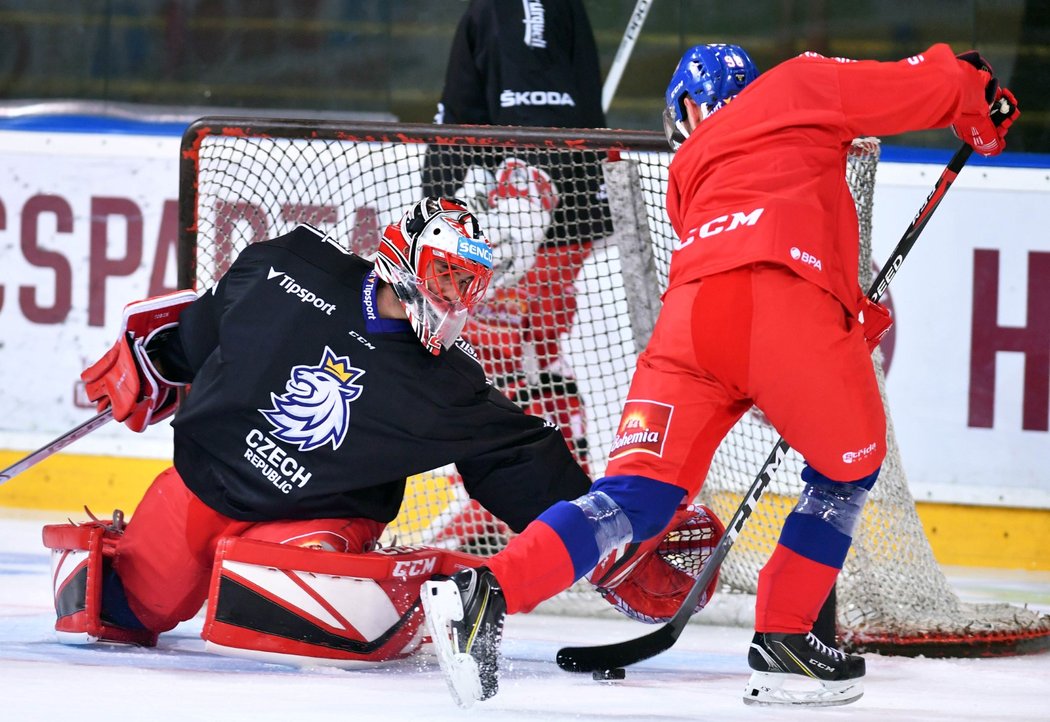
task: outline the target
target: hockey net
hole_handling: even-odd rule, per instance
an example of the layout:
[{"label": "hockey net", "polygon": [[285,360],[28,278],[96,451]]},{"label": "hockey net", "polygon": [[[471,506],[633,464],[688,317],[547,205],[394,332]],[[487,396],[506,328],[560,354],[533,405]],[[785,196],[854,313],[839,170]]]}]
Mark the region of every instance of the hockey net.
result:
[{"label": "hockey net", "polygon": [[[641,131],[598,131],[220,118],[205,118],[191,125],[183,139],[180,179],[179,287],[210,288],[247,244],[281,235],[304,221],[323,229],[349,249],[366,256],[374,252],[382,229],[426,192],[466,197],[494,243],[499,264],[490,297],[466,332],[495,384],[529,411],[559,424],[572,451],[595,479],[603,473],[636,357],[652,330],[676,239],[663,209],[669,154],[661,134]],[[840,638],[852,649],[935,656],[1014,653],[1045,647],[1050,639],[1050,619],[1016,606],[961,603],[936,563],[918,517],[890,422],[887,459],[866,507],[838,585],[837,622]],[[400,515],[386,530],[385,543],[440,545],[490,555],[506,543],[511,531],[467,498],[452,466],[411,477]],[[802,459],[792,451],[722,565],[721,590],[710,608],[756,591],[757,573],[775,546],[783,520],[801,490]],[[724,520],[729,520],[779,435],[754,409],[735,426],[719,448],[700,497]],[[846,172],[860,218],[862,275],[871,272],[871,211],[879,147],[876,140],[855,141]],[[614,612],[583,581],[540,609],[589,614]],[[885,389],[879,352],[874,359],[880,384]]]}]

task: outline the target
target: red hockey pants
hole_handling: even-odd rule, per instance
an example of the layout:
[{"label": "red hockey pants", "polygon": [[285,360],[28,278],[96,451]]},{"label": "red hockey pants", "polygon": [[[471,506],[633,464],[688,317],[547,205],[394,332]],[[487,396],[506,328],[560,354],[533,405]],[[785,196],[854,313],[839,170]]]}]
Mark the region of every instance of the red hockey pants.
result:
[{"label": "red hockey pants", "polygon": [[[689,500],[699,492],[718,444],[753,403],[758,406],[791,446],[800,452],[813,468],[831,480],[852,481],[869,476],[880,466],[885,453],[885,414],[862,327],[832,295],[779,266],[762,263],[713,275],[668,291],[652,337],[638,361],[606,472],[608,476],[641,476],[683,487]],[[813,621],[839,571],[779,547],[760,578],[756,627],[762,631],[798,631]],[[509,610],[530,609],[573,581],[572,565],[561,536],[542,522],[535,522],[489,563],[505,588]]]},{"label": "red hockey pants", "polygon": [[879,467],[885,453],[885,414],[862,327],[832,295],[779,266],[764,264],[732,270],[669,290],[648,347],[639,358],[620,424],[620,439],[640,417],[667,418],[660,444],[627,445],[611,452],[606,475],[641,475],[682,486],[692,499],[701,486],[717,446],[739,418],[755,403],[790,445],[815,469],[832,480],[849,481],[867,476]]},{"label": "red hockey pants", "polygon": [[121,579],[131,609],[144,626],[155,632],[167,631],[196,614],[207,598],[209,581],[217,544],[224,536],[249,536],[256,539],[357,553],[368,550],[382,531],[384,524],[364,519],[329,519],[259,522],[236,521],[213,510],[202,502],[187,488],[174,468],[169,468],[156,478],[137,507],[117,547],[114,566]]}]

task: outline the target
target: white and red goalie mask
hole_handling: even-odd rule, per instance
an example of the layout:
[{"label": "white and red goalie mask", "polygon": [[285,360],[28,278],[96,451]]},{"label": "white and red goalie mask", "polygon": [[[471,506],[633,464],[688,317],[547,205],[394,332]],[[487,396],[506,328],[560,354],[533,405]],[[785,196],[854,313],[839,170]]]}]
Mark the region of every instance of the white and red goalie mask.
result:
[{"label": "white and red goalie mask", "polygon": [[460,201],[441,198],[425,198],[411,208],[399,222],[388,226],[384,231],[376,258],[376,271],[379,278],[390,284],[405,308],[411,326],[427,350],[436,355],[453,344],[459,336],[473,308],[484,296],[492,276],[492,250],[476,219]]}]

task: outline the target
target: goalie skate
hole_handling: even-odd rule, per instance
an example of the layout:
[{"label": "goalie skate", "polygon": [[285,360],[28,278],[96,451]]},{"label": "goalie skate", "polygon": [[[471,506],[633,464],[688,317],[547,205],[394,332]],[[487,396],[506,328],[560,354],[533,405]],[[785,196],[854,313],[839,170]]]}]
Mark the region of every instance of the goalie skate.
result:
[{"label": "goalie skate", "polygon": [[487,699],[495,695],[498,689],[498,657],[506,603],[491,571],[483,567],[458,572],[448,579],[436,579],[423,584],[421,599],[427,624],[438,661],[452,695],[458,705],[465,708],[472,706],[475,701]]},{"label": "goalie skate", "polygon": [[754,670],[746,688],[743,699],[746,704],[767,705],[824,706],[846,705],[862,697],[865,665],[862,657],[845,653],[824,644],[812,634],[755,633],[748,656],[749,666]]}]

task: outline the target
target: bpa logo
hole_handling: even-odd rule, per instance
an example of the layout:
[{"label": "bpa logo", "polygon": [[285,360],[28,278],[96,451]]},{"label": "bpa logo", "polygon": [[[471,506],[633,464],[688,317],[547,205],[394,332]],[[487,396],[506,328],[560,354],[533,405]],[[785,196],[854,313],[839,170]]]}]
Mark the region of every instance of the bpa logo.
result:
[{"label": "bpa logo", "polygon": [[808,265],[812,266],[815,270],[822,271],[822,263],[820,259],[805,251],[800,250],[798,247],[791,247],[789,251],[792,259],[796,261],[800,261]]}]

